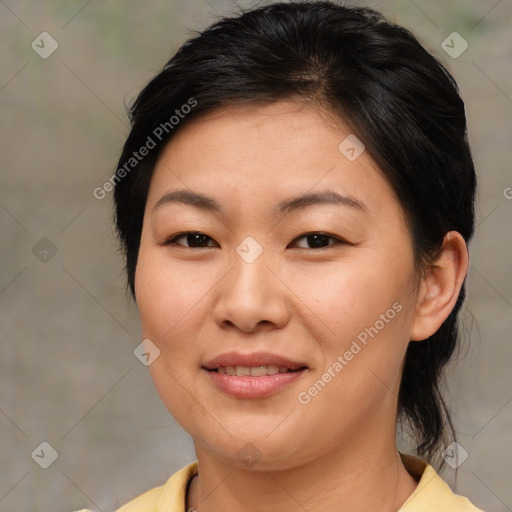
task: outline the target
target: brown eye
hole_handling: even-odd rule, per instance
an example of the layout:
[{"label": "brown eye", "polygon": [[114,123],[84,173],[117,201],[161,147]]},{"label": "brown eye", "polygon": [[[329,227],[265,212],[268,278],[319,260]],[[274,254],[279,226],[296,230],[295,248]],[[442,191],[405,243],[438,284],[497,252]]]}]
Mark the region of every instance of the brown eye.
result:
[{"label": "brown eye", "polygon": [[[181,245],[190,248],[212,247],[207,245],[208,241],[214,241],[211,237],[200,232],[184,232],[175,235],[166,241],[165,245],[173,245],[171,244]],[[177,241],[182,239],[185,239],[187,246]]]},{"label": "brown eye", "polygon": [[[303,239],[305,239],[309,247],[300,247],[298,248],[314,249],[325,248],[333,245],[337,245],[345,242],[337,237],[335,237],[324,233],[318,232],[313,233],[309,233],[305,234],[298,238],[293,242]],[[329,243],[332,241],[334,243]]]}]

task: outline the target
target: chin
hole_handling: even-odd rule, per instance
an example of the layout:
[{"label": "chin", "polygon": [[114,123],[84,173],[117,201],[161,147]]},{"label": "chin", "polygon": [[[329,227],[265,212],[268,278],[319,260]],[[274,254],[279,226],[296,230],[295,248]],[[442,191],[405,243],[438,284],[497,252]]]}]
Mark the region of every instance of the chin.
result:
[{"label": "chin", "polygon": [[199,458],[206,451],[212,453],[225,463],[243,470],[264,471],[277,471],[290,469],[304,463],[304,454],[300,451],[304,446],[304,442],[291,432],[284,431],[279,435],[252,431],[247,429],[242,432],[231,432],[233,438],[225,432],[217,438],[211,438],[211,430],[204,436],[192,434]]}]

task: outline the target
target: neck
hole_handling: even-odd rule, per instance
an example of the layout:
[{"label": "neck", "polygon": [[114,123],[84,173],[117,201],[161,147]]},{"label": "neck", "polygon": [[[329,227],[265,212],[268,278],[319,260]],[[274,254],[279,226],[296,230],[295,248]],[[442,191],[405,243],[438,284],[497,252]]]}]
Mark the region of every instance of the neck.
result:
[{"label": "neck", "polygon": [[187,511],[191,506],[199,512],[208,512],[222,510],[226,512],[279,512],[283,510],[317,512],[328,510],[367,512],[377,510],[384,512],[396,512],[416,488],[417,483],[409,474],[402,463],[396,445],[393,428],[392,444],[353,443],[341,450],[332,450],[323,457],[287,470],[269,471],[242,470],[224,462],[196,444],[196,451],[199,464],[199,476],[193,480],[188,492]]}]

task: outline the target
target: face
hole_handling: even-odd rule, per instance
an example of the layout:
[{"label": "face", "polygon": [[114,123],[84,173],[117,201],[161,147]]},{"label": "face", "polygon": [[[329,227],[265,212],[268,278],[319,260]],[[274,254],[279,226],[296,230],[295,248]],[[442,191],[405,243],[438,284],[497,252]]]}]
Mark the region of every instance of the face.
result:
[{"label": "face", "polygon": [[165,148],[156,165],[147,200],[135,282],[136,296],[144,337],[161,351],[149,368],[160,396],[173,417],[192,435],[198,448],[232,464],[243,464],[246,455],[261,459],[255,467],[263,470],[293,467],[356,442],[373,442],[386,425],[394,432],[397,396],[403,360],[414,319],[416,292],[412,241],[400,203],[368,153],[351,151],[349,142],[339,147],[351,132],[342,122],[334,123],[313,108],[290,102],[280,102],[265,106],[238,107],[201,117],[182,128]]}]

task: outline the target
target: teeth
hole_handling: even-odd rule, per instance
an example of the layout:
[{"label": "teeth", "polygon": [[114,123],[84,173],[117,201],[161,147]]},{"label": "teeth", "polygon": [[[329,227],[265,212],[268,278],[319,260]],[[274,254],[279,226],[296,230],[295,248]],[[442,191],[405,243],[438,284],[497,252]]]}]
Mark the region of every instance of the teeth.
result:
[{"label": "teeth", "polygon": [[249,367],[240,366],[236,366],[236,375],[239,376],[247,376],[251,375],[251,368]]},{"label": "teeth", "polygon": [[[256,377],[263,376],[267,375],[267,371],[265,366],[260,366],[258,367],[251,367],[250,370],[250,375]],[[240,368],[241,367],[237,367],[237,375],[239,375],[238,368]]]},{"label": "teeth", "polygon": [[[267,368],[267,374],[270,375],[274,375],[280,372],[280,368],[276,365],[268,365]],[[288,371],[289,370],[284,367],[282,367],[283,369],[282,373],[284,373]]]},{"label": "teeth", "polygon": [[288,368],[283,366],[273,365],[264,365],[253,367],[239,366],[233,367],[234,366],[222,367],[217,368],[218,373],[223,374],[234,376],[250,376],[257,377],[269,375],[275,375],[279,373],[286,373],[292,370]]}]

